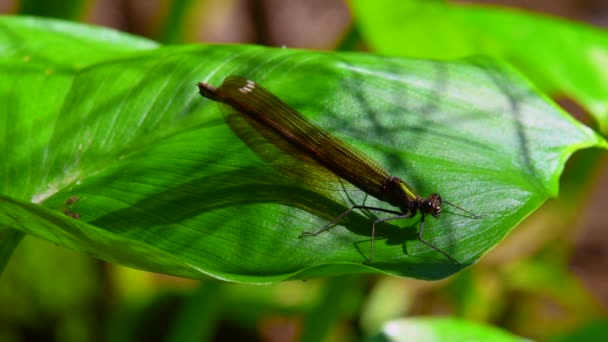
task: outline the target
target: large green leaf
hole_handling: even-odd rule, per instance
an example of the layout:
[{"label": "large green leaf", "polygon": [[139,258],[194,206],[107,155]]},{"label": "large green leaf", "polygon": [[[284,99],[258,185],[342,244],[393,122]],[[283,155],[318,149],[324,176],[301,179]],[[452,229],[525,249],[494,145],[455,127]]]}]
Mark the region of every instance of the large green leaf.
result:
[{"label": "large green leaf", "polygon": [[608,133],[608,101],[605,95],[608,91],[608,77],[606,73],[608,60],[608,35],[606,31],[556,18],[530,14],[505,8],[487,7],[475,5],[449,4],[442,1],[416,0],[396,0],[366,1],[351,1],[353,11],[362,35],[375,51],[385,54],[425,58],[449,59],[478,54],[506,58],[522,70],[539,86],[555,95],[566,95],[575,99],[595,116],[603,133]]},{"label": "large green leaf", "polygon": [[[74,56],[81,42],[69,43],[76,32],[91,34],[91,42],[100,42],[94,28],[73,25],[71,29],[51,30],[46,21],[3,17],[0,21],[3,36],[29,31],[32,39],[39,38],[35,45],[21,47],[20,54],[30,56],[27,65],[17,53],[1,61],[5,76],[14,85],[0,88],[5,120],[0,148],[5,162],[0,170],[2,188],[0,224],[108,260],[152,271],[190,277],[212,276],[237,281],[262,282],[360,272],[377,272],[429,279],[443,278],[473,263],[496,244],[521,220],[548,198],[557,194],[558,178],[566,159],[577,149],[593,146],[606,147],[606,142],[547,101],[510,67],[484,59],[444,62],[382,57],[365,54],[329,53],[247,46],[173,46],[154,49],[144,43],[128,54],[128,47],[109,57],[109,46],[98,47],[107,57],[61,72],[46,72],[66,65],[62,60],[38,60],[38,55],[50,55],[42,40],[62,41],[61,49]],[[354,203],[362,203],[365,194],[337,190],[319,192],[293,180],[261,161],[225,124],[216,104],[197,95],[196,81],[218,84],[232,73],[253,79],[320,124],[364,151],[411,184],[422,196],[437,191],[448,201],[485,216],[476,220],[447,205],[440,219],[427,219],[424,237],[462,263],[458,266],[417,240],[418,218],[380,225],[373,262],[364,264],[370,257],[370,235],[372,216],[355,212],[331,230],[316,237],[297,239],[301,232],[317,230]],[[367,197],[367,205],[383,205]],[[87,46],[93,56],[97,44]]]}]

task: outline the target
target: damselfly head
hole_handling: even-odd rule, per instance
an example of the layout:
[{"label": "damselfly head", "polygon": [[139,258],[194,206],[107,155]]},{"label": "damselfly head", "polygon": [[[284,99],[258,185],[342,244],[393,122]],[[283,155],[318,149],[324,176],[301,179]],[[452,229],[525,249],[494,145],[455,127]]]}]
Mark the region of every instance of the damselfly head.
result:
[{"label": "damselfly head", "polygon": [[419,201],[419,210],[424,214],[430,214],[435,217],[438,217],[442,209],[442,200],[440,194],[432,194],[427,198],[421,198]]}]

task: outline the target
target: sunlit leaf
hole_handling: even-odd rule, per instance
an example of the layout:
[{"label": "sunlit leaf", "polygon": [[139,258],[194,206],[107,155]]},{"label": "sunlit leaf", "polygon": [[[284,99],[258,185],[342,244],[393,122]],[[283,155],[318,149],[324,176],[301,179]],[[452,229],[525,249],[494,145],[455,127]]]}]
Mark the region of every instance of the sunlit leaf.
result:
[{"label": "sunlit leaf", "polygon": [[410,319],[402,319],[387,322],[380,333],[369,340],[378,342],[383,341],[399,342],[400,341],[498,341],[506,342],[521,341],[527,341],[527,339],[513,335],[507,332],[491,326],[461,319],[447,318],[412,318]]},{"label": "sunlit leaf", "polygon": [[[558,192],[558,179],[566,159],[579,148],[606,145],[606,141],[550,103],[511,68],[484,58],[448,62],[382,57],[366,54],[329,53],[239,45],[153,47],[149,42],[115,34],[104,44],[109,31],[71,24],[58,29],[44,20],[1,18],[0,47],[10,57],[0,60],[6,79],[0,90],[4,123],[0,130],[2,156],[0,224],[106,260],[152,271],[189,277],[213,276],[234,281],[263,282],[361,272],[375,272],[428,279],[444,278],[475,262],[544,201]],[[356,212],[319,237],[297,238],[303,231],[316,231],[351,205],[365,200],[362,192],[317,191],[280,173],[260,159],[226,126],[216,104],[198,95],[196,81],[219,84],[226,76],[235,74],[253,79],[322,126],[361,149],[411,185],[423,196],[436,191],[449,201],[485,217],[476,220],[447,205],[440,219],[428,218],[423,237],[461,262],[458,266],[417,240],[418,218],[379,225],[374,259],[369,264],[371,220],[375,217]],[[60,48],[75,59],[84,43],[86,50],[80,68],[50,53],[43,41],[62,42]],[[38,38],[34,44],[8,38],[23,33]],[[366,204],[383,205],[369,197]]]}]

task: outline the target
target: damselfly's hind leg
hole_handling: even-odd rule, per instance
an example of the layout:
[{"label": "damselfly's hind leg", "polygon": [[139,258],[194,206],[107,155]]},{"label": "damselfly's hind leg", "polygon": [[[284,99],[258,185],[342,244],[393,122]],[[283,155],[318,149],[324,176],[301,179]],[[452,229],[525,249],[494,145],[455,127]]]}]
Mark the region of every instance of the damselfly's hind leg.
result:
[{"label": "damselfly's hind leg", "polygon": [[328,230],[333,227],[338,223],[346,216],[350,213],[355,209],[362,207],[363,206],[353,206],[335,218],[330,222],[318,230],[314,232],[302,232],[299,237],[300,238],[307,236],[316,236],[325,231]]},{"label": "damselfly's hind leg", "polygon": [[[316,236],[325,231],[333,227],[349,214],[355,209],[371,210],[389,213],[397,215],[401,215],[402,213],[394,210],[390,210],[381,208],[373,207],[362,205],[356,205],[351,207],[335,218],[330,222],[326,225],[320,229],[314,232],[302,232],[299,237],[300,238],[307,236]],[[372,229],[375,231],[375,228]]]}]

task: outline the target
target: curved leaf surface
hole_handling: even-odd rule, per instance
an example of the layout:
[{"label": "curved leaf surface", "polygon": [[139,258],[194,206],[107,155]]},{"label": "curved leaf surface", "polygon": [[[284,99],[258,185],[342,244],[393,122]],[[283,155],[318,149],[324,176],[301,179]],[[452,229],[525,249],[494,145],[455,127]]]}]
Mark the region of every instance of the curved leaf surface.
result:
[{"label": "curved leaf surface", "polygon": [[[367,54],[329,53],[247,46],[212,46],[196,45],[137,49],[60,74],[45,75],[45,70],[63,62],[51,60],[9,75],[17,90],[4,87],[0,92],[3,101],[10,104],[2,133],[1,153],[11,156],[0,170],[3,197],[0,224],[109,260],[152,271],[190,277],[209,275],[233,281],[262,282],[361,272],[375,272],[428,279],[443,278],[477,261],[517,224],[549,197],[557,194],[558,178],[566,159],[579,148],[607,145],[603,139],[552,105],[511,68],[489,60],[479,59],[445,62],[381,57]],[[461,262],[458,266],[417,240],[418,218],[380,225],[373,262],[368,264],[372,213],[353,213],[327,233],[299,240],[300,232],[317,230],[349,207],[366,199],[362,192],[316,191],[282,174],[259,159],[225,124],[216,104],[197,95],[196,81],[218,84],[233,73],[255,80],[310,118],[362,150],[409,183],[421,195],[438,192],[450,202],[484,216],[476,220],[448,206],[440,218],[427,220],[423,237]],[[2,62],[6,68],[24,62],[16,56]],[[44,96],[33,98],[28,88],[44,89]],[[38,47],[26,51],[35,60]],[[367,205],[383,205],[367,197]]]},{"label": "curved leaf surface", "polygon": [[608,102],[605,95],[608,90],[608,77],[606,73],[608,60],[608,32],[586,25],[548,16],[528,14],[524,11],[476,5],[448,4],[442,1],[412,0],[407,1],[384,0],[371,2],[354,0],[351,4],[359,27],[366,41],[379,53],[424,58],[451,59],[480,54],[508,59],[539,86],[552,94],[572,97],[594,115],[602,132],[608,134]]},{"label": "curved leaf surface", "polygon": [[[91,27],[58,20],[24,17],[2,16],[0,20],[0,71],[4,79],[0,84],[0,93],[2,97],[2,122],[0,126],[0,136],[2,140],[3,161],[0,173],[3,194],[24,199],[43,183],[47,168],[45,156],[52,129],[40,125],[50,125],[57,121],[63,102],[76,73],[90,64],[104,61],[109,58],[116,58],[123,54],[157,47],[156,43],[146,39],[135,37],[108,29]],[[9,256],[23,235],[0,224],[0,255]]]}]

